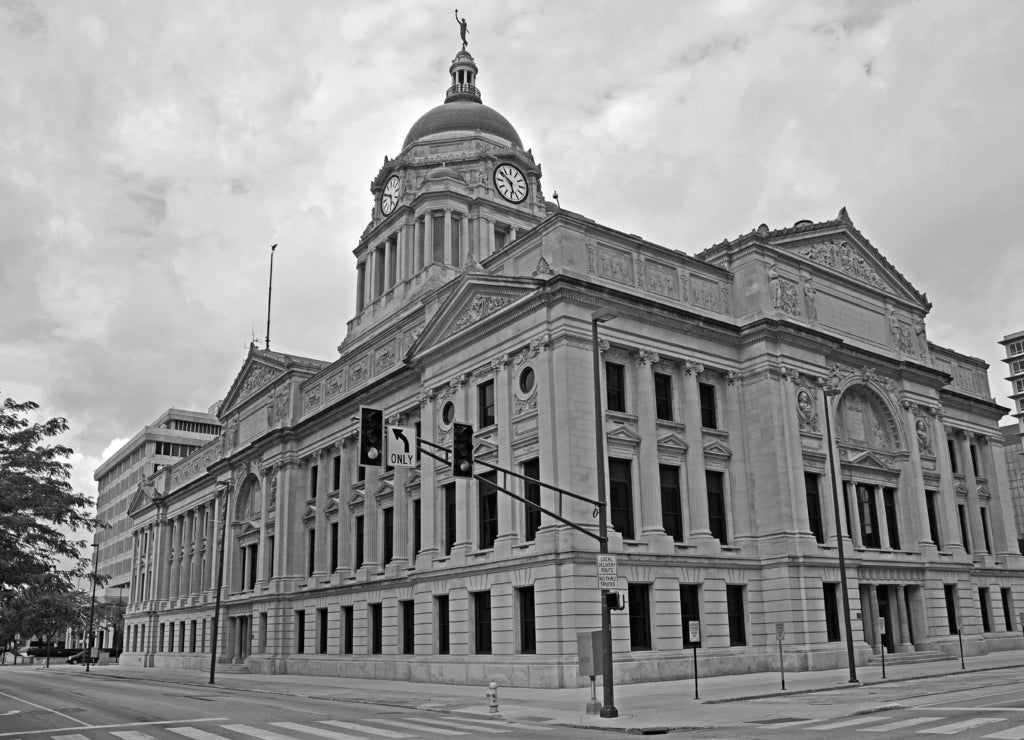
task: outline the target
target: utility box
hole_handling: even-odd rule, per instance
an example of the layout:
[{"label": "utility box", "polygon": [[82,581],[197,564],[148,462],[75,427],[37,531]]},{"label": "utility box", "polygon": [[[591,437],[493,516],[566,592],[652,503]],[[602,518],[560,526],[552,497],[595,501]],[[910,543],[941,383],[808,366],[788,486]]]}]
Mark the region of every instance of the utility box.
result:
[{"label": "utility box", "polygon": [[603,634],[601,630],[590,632],[577,633],[578,663],[579,675],[593,677],[603,673]]},{"label": "utility box", "polygon": [[110,654],[109,650],[103,649],[99,649],[95,664],[99,666],[110,665]]}]

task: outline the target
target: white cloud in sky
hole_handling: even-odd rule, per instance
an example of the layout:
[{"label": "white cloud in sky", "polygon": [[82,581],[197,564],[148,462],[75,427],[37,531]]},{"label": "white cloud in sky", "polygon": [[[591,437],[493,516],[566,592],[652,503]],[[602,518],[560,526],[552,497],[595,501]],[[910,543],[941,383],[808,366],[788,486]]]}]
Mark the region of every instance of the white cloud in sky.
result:
[{"label": "white cloud in sky", "polygon": [[[370,180],[420,115],[443,100],[449,62],[460,45],[451,6],[435,2],[181,2],[84,0],[72,4],[0,0],[0,302],[0,394],[41,402],[44,412],[70,419],[78,485],[93,493],[92,470],[107,454],[170,406],[206,409],[226,392],[252,339],[264,336],[269,245],[276,242],[272,347],[331,360],[354,309],[354,248],[371,212]],[[1015,277],[1024,269],[1024,245],[1016,227],[1024,190],[1024,100],[1017,77],[1024,66],[1024,5],[1010,0],[908,2],[826,2],[794,1],[489,3],[463,1],[459,14],[466,15],[484,101],[508,117],[543,166],[545,195],[557,190],[563,207],[689,254],[765,223],[775,227],[834,217],[842,205],[881,252],[934,303],[927,330],[931,340],[989,361],[993,394],[1006,403],[999,337],[1024,325]]]}]

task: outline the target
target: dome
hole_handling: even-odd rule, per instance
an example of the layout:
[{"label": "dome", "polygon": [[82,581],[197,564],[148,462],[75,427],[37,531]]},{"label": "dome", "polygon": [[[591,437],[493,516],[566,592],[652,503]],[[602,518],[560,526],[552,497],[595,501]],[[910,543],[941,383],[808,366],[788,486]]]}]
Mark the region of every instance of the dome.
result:
[{"label": "dome", "polygon": [[509,142],[513,146],[519,149],[523,148],[520,137],[509,121],[498,112],[484,104],[467,100],[453,100],[437,106],[420,117],[409,131],[403,144],[403,149],[418,140],[436,134],[456,132],[472,132],[478,130]]}]

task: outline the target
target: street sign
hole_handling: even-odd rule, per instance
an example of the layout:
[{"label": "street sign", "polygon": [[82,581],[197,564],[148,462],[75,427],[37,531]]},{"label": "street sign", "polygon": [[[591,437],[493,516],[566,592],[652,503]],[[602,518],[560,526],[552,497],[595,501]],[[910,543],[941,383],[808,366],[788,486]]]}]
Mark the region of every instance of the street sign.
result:
[{"label": "street sign", "polygon": [[603,554],[598,554],[597,558],[598,572],[598,585],[600,590],[613,590],[617,588],[617,563],[615,555]]},{"label": "street sign", "polygon": [[416,460],[417,440],[415,427],[397,426],[386,426],[386,459],[387,465],[398,467],[416,467]]},{"label": "street sign", "polygon": [[780,642],[784,640],[785,634],[785,623],[776,623],[775,626],[776,639],[780,641]]},{"label": "street sign", "polygon": [[879,620],[880,629],[879,630],[880,634],[884,635],[887,634],[887,626],[885,617],[880,617]]},{"label": "street sign", "polygon": [[689,642],[696,644],[701,642],[700,628],[700,624],[699,620],[689,620],[688,624],[689,636]]}]

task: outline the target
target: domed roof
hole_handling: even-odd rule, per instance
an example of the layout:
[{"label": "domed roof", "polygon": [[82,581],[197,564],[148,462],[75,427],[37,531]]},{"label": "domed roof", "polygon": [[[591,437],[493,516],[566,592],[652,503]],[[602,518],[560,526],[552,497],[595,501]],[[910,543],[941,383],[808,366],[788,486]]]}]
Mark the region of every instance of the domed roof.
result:
[{"label": "domed roof", "polygon": [[464,100],[452,100],[435,107],[419,118],[409,131],[403,144],[403,149],[418,140],[435,134],[479,131],[499,137],[519,149],[524,148],[519,135],[508,120],[492,108],[479,102]]}]

